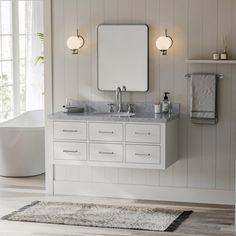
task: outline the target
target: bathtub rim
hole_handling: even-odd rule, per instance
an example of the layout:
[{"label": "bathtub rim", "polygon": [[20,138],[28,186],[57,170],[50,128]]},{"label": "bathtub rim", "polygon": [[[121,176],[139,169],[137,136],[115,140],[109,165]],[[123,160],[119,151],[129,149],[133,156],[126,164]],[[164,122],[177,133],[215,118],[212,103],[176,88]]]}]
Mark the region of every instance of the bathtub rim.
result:
[{"label": "bathtub rim", "polygon": [[37,129],[41,128],[44,129],[45,127],[45,116],[44,119],[44,123],[43,121],[44,125],[42,126],[43,125],[39,125],[37,126],[38,125],[20,126],[21,125],[16,126],[12,125],[13,126],[7,126],[9,122],[10,122],[14,121],[27,114],[34,112],[42,112],[44,115],[44,109],[35,109],[37,110],[33,110],[27,111],[9,120],[3,121],[5,122],[0,122],[0,130],[1,128],[16,129]]}]

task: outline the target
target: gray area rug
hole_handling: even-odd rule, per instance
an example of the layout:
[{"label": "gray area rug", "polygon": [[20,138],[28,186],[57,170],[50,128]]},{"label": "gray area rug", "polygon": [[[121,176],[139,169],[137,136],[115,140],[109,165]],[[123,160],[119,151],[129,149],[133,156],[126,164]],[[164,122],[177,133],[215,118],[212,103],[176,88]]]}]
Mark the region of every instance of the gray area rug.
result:
[{"label": "gray area rug", "polygon": [[125,206],[90,204],[79,203],[57,202],[35,201],[29,205],[25,206],[17,211],[3,217],[4,220],[29,222],[42,223],[59,224],[79,226],[85,226],[111,228],[145,230],[158,231],[173,231],[193,212],[189,211],[183,211],[179,210],[155,208],[147,207]]}]

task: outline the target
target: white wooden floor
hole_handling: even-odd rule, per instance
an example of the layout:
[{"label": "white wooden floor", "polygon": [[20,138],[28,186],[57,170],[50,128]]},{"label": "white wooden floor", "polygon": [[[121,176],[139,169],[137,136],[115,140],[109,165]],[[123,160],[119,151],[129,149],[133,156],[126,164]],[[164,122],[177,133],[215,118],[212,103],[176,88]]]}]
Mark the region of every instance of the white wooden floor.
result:
[{"label": "white wooden floor", "polygon": [[129,205],[131,204],[136,205],[154,205],[160,207],[178,208],[186,210],[193,210],[194,212],[174,233],[168,233],[139,231],[112,229],[106,229],[87,227],[80,227],[57,225],[30,223],[12,222],[0,220],[0,236],[77,236],[88,236],[92,235],[99,236],[124,236],[135,235],[139,236],[166,235],[164,236],[173,235],[179,236],[196,235],[202,236],[206,235],[225,236],[236,235],[232,226],[234,219],[234,210],[232,206],[222,206],[210,205],[190,204],[170,203],[164,202],[142,201],[136,201],[117,199],[92,198],[86,197],[79,197],[47,196],[41,193],[29,193],[0,191],[0,217],[9,213],[35,200],[66,201],[103,203]]}]

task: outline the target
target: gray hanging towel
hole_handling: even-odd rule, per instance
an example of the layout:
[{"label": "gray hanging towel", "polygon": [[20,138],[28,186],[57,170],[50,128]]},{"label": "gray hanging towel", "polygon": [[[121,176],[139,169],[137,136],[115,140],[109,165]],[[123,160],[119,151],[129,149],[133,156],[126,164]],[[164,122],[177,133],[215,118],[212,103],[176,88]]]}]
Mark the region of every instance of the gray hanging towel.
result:
[{"label": "gray hanging towel", "polygon": [[215,74],[192,74],[190,78],[191,83],[190,90],[190,116],[192,120],[192,123],[201,124],[216,124],[217,120],[217,103],[216,105],[217,97],[217,75]]}]

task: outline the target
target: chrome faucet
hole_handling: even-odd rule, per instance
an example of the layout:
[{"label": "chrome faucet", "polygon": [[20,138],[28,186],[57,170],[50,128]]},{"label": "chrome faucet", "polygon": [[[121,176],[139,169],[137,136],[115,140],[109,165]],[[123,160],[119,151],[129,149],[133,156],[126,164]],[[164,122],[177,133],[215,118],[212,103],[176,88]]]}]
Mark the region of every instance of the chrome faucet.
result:
[{"label": "chrome faucet", "polygon": [[118,112],[122,112],[122,92],[120,87],[117,87],[116,94],[116,98],[118,105]]},{"label": "chrome faucet", "polygon": [[122,106],[122,92],[125,92],[126,91],[126,87],[124,86],[122,87],[122,91],[120,87],[117,87],[116,94],[116,98],[118,105],[118,113],[123,111]]}]

